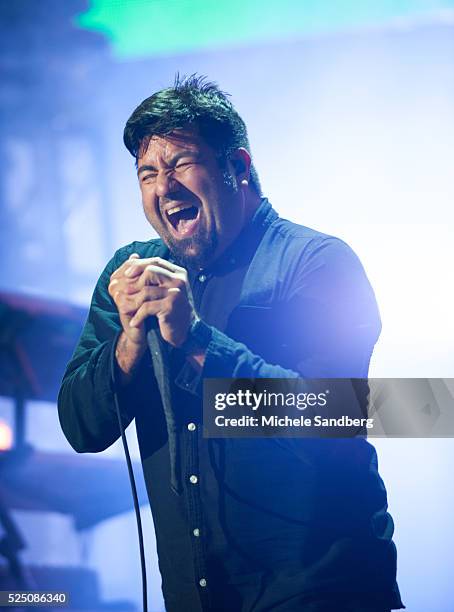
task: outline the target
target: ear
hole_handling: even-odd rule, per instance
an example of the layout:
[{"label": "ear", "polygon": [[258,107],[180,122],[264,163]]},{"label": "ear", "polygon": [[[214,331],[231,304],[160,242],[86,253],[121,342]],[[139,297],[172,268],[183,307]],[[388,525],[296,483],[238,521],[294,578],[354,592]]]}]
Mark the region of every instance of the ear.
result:
[{"label": "ear", "polygon": [[245,148],[241,147],[233,151],[230,157],[229,161],[230,161],[237,179],[238,186],[248,186],[249,182],[250,171],[251,161],[251,157],[249,153]]}]

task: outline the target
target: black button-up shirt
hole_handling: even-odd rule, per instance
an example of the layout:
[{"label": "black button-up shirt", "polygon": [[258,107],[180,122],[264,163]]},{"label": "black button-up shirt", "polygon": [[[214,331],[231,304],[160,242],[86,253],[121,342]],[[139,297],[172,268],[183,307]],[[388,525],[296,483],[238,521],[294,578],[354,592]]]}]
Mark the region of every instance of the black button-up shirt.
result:
[{"label": "black button-up shirt", "polygon": [[155,355],[147,356],[129,387],[117,388],[109,366],[115,341],[121,329],[117,312],[107,292],[110,274],[135,251],[142,257],[171,257],[160,240],[132,244],[118,251],[98,280],[85,330],[64,377],[59,399],[60,422],[68,439],[78,452],[97,452],[109,446],[119,435],[112,395],[117,391],[125,425],[135,418],[145,479],[154,520],[166,608],[170,612],[196,611],[291,612],[332,602],[335,610],[341,609],[341,601],[356,603],[361,611],[368,606],[402,607],[395,579],[395,548],[392,542],[393,524],[387,509],[386,492],[378,474],[375,450],[365,439],[342,440],[264,439],[205,439],[202,434],[201,382],[204,377],[365,377],[380,325],[374,295],[358,259],[344,242],[279,218],[265,198],[250,224],[213,267],[189,274],[197,312],[213,330],[201,376],[194,371],[180,351],[159,343]]}]

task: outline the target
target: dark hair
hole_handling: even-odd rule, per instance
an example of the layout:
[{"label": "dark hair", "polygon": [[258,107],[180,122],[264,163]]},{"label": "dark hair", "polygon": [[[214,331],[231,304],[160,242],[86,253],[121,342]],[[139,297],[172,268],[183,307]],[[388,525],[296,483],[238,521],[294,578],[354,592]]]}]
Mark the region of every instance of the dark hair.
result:
[{"label": "dark hair", "polygon": [[[229,94],[220,90],[217,84],[208,81],[205,76],[194,75],[182,79],[177,75],[173,86],[159,91],[146,99],[138,106],[127,121],[124,132],[124,143],[129,152],[137,159],[148,145],[150,138],[154,135],[165,135],[175,130],[187,127],[192,123],[196,126],[200,135],[214,150],[223,164],[235,149],[243,147],[249,151],[249,143],[245,124],[228,98]],[[251,165],[250,184],[260,196],[261,189],[257,173],[253,165]]]}]

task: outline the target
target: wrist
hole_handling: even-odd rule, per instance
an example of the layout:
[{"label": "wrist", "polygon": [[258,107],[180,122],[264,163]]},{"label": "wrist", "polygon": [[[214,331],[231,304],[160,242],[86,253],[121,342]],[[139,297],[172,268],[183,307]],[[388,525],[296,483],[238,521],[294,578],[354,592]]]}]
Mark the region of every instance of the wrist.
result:
[{"label": "wrist", "polygon": [[146,343],[143,342],[139,343],[132,341],[126,333],[123,331],[118,340],[115,352],[115,357],[120,373],[120,378],[123,383],[129,382],[134,375],[144,354],[146,351]]}]

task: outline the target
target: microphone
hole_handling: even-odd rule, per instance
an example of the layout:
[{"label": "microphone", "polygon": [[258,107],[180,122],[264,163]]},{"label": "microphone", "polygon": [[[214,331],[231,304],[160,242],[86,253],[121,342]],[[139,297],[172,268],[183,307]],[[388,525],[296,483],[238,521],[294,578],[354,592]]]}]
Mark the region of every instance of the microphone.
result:
[{"label": "microphone", "polygon": [[145,329],[147,336],[150,331],[155,330],[159,330],[159,325],[157,317],[154,315],[150,315],[152,316],[147,317],[145,321]]},{"label": "microphone", "polygon": [[159,326],[157,317],[153,315],[148,317],[145,321],[145,329],[147,345],[153,361],[157,359],[162,362],[163,358],[162,343],[163,342],[159,331]]}]

